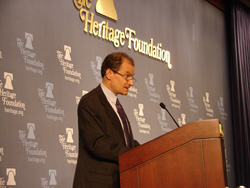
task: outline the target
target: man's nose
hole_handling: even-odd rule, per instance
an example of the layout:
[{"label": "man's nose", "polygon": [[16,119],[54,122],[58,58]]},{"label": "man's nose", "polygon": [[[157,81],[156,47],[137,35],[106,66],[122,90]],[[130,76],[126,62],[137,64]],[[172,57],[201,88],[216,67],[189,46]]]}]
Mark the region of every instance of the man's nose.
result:
[{"label": "man's nose", "polygon": [[130,81],[128,82],[130,86],[133,86],[134,85],[134,81],[131,79],[132,80],[128,80]]}]

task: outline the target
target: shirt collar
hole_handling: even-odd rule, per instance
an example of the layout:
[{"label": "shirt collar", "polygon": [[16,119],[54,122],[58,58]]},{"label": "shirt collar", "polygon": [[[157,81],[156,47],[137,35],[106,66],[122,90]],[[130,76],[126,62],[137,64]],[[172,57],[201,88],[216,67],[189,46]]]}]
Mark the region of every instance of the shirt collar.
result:
[{"label": "shirt collar", "polygon": [[116,104],[117,97],[118,96],[114,95],[114,93],[107,88],[103,83],[101,83],[101,87],[107,99],[113,103],[114,104]]}]

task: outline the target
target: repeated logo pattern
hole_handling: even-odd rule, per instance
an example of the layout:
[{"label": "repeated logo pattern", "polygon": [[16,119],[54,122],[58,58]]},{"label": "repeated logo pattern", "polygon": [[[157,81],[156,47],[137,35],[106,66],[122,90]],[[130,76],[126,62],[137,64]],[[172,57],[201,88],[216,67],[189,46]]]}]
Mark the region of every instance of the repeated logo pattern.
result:
[{"label": "repeated logo pattern", "polygon": [[194,92],[194,91],[193,87],[189,87],[189,90],[187,91],[186,92],[187,97],[190,107],[191,112],[196,113],[198,113],[199,108],[195,101]]},{"label": "repeated logo pattern", "polygon": [[75,70],[74,64],[70,61],[72,61],[71,56],[71,47],[66,45],[64,45],[64,55],[62,51],[57,50],[57,57],[59,61],[63,71],[64,75],[64,79],[70,82],[80,84],[81,78],[81,73],[77,70]]},{"label": "repeated logo pattern", "polygon": [[139,132],[143,134],[147,134],[150,135],[151,130],[151,126],[147,123],[144,113],[144,104],[139,103],[138,106],[138,108],[134,109],[134,116],[136,120],[138,126]]},{"label": "repeated logo pattern", "polygon": [[160,96],[156,91],[156,89],[154,85],[154,75],[151,73],[149,73],[149,77],[147,78],[145,78],[145,84],[148,91],[150,97],[150,101],[154,102],[158,104],[161,102]]},{"label": "repeated logo pattern", "polygon": [[25,66],[25,70],[39,75],[43,75],[43,72],[45,69],[44,63],[43,63],[39,60],[36,59],[36,53],[32,51],[34,50],[33,45],[34,39],[33,34],[32,34],[25,32],[25,39],[17,38],[16,37],[17,46],[19,49],[24,61]]},{"label": "repeated logo pattern", "polygon": [[[121,98],[132,127],[135,138],[142,144],[154,138],[171,131],[177,128],[165,110],[159,107],[159,102],[164,102],[175,118],[180,126],[193,121],[201,119],[219,118],[223,126],[230,126],[230,106],[229,101],[230,97],[227,93],[228,87],[221,84],[220,77],[213,84],[211,79],[201,78],[210,84],[206,84],[197,77],[197,83],[192,83],[188,80],[181,81],[186,78],[178,72],[180,68],[185,69],[183,62],[177,62],[176,53],[172,48],[172,44],[166,42],[167,36],[162,37],[157,34],[157,39],[152,37],[138,25],[138,18],[131,22],[132,29],[120,22],[122,17],[118,16],[116,10],[118,3],[112,0],[97,0],[95,6],[90,0],[73,0],[72,8],[76,8],[78,12],[73,11],[71,16],[65,16],[63,20],[54,19],[50,11],[51,18],[43,16],[44,20],[38,20],[39,11],[32,19],[26,19],[24,14],[18,19],[19,11],[9,15],[9,25],[13,29],[6,31],[2,29],[0,49],[0,174],[0,188],[28,187],[22,183],[30,181],[30,187],[42,187],[46,188],[69,187],[74,175],[75,166],[77,162],[78,148],[77,106],[81,98],[102,81],[101,72],[102,61],[109,52],[118,50],[126,52],[135,59],[136,83],[130,88],[127,97]],[[231,172],[230,157],[230,149],[226,149],[227,171]],[[33,23],[25,24],[26,21],[18,24],[12,20],[20,20],[24,19]],[[108,5],[113,11],[99,9]],[[56,8],[60,7],[62,11],[67,10],[56,3]],[[23,0],[23,5],[27,6],[28,1]],[[170,52],[166,48],[171,49],[171,64],[170,61]],[[14,30],[12,25],[19,25]],[[8,41],[3,39],[7,35]],[[33,20],[40,23],[34,24]],[[150,32],[154,33],[155,27]],[[218,86],[222,89],[217,91]]]},{"label": "repeated logo pattern", "polygon": [[73,135],[74,133],[73,128],[66,128],[66,136],[64,135],[59,135],[59,143],[61,144],[62,148],[65,152],[66,157],[67,159],[67,163],[76,165],[77,161],[78,153],[76,149],[77,149],[76,144],[74,144]]},{"label": "repeated logo pattern", "polygon": [[18,131],[19,138],[23,146],[24,150],[28,157],[28,162],[33,163],[40,163],[45,164],[46,162],[47,155],[47,151],[44,150],[39,147],[39,143],[36,140],[35,133],[35,129],[36,125],[33,123],[27,123],[27,131],[21,130]]},{"label": "repeated logo pattern", "polygon": [[54,84],[49,82],[47,82],[45,83],[46,89],[42,89],[38,88],[38,95],[40,98],[43,106],[46,113],[47,120],[48,119],[56,121],[60,121],[63,122],[63,119],[65,115],[64,112],[64,110],[58,107],[57,108],[57,103],[54,99],[53,91],[54,89]]},{"label": "repeated logo pattern", "polygon": [[4,76],[5,82],[4,84],[0,79],[0,95],[2,103],[3,104],[5,113],[9,113],[13,115],[17,115],[24,116],[24,112],[26,109],[26,104],[20,100],[18,99],[17,94],[14,90],[13,83],[14,77],[13,73],[8,72],[4,72]]},{"label": "repeated logo pattern", "polygon": [[101,83],[102,81],[101,72],[102,58],[98,56],[96,56],[96,61],[91,61],[90,64],[91,68],[93,72],[93,74],[95,77],[97,83]]},{"label": "repeated logo pattern", "polygon": [[57,174],[57,170],[55,169],[50,169],[49,168],[48,173],[49,176],[45,178],[41,178],[41,184],[43,188],[56,188],[57,186],[57,182],[56,178]]},{"label": "repeated logo pattern", "polygon": [[213,118],[214,116],[214,111],[211,106],[210,101],[210,94],[207,92],[205,92],[205,96],[203,96],[203,101],[206,112],[206,115],[209,117]]},{"label": "repeated logo pattern", "polygon": [[170,84],[166,85],[167,93],[168,91],[169,98],[171,102],[171,106],[175,108],[180,109],[181,107],[181,100],[177,98],[177,95],[175,89],[175,82],[174,80],[170,80]]}]

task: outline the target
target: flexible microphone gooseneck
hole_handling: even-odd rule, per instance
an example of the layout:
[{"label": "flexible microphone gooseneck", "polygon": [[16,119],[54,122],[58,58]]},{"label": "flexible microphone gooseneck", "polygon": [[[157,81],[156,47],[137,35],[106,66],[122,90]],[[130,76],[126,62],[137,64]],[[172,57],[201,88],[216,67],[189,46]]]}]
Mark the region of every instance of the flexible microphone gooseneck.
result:
[{"label": "flexible microphone gooseneck", "polygon": [[165,105],[165,103],[164,105],[161,101],[160,105],[162,109],[166,110],[171,117],[173,121],[174,121],[178,128],[179,128],[179,126],[177,122],[175,120],[171,114],[167,109]]}]

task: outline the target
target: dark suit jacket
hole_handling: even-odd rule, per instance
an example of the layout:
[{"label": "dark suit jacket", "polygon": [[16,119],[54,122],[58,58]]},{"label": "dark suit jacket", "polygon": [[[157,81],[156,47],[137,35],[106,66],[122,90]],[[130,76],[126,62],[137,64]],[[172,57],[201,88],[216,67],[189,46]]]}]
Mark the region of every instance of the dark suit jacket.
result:
[{"label": "dark suit jacket", "polygon": [[[123,131],[118,117],[106,98],[102,90],[100,85],[81,98],[78,108],[79,145],[79,149],[78,160],[74,180],[73,188],[119,188],[119,178],[118,155],[130,149],[126,146]],[[133,147],[138,146],[138,142],[134,140],[132,135]]]}]

